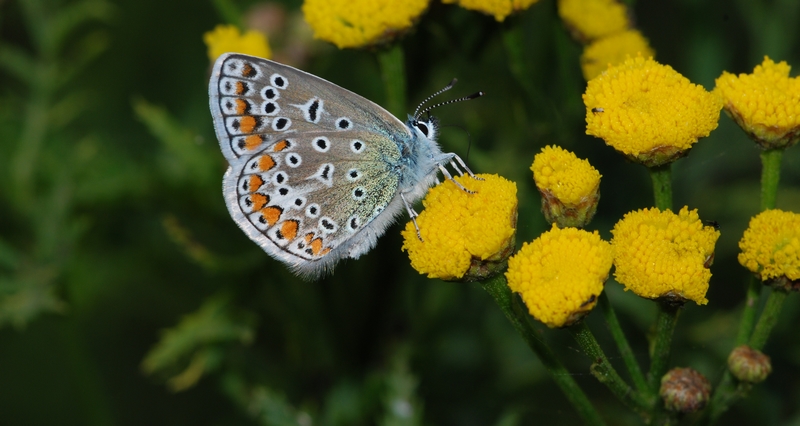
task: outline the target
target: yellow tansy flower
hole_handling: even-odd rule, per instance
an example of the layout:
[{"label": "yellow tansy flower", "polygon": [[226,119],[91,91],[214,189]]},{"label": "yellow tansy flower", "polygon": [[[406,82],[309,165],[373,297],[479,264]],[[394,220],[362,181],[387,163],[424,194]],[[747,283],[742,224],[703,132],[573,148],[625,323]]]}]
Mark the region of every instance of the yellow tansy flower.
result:
[{"label": "yellow tansy flower", "polygon": [[242,53],[264,58],[270,58],[272,54],[266,36],[258,31],[250,30],[243,35],[238,28],[232,25],[219,25],[213,30],[204,34],[203,39],[208,49],[208,57],[212,63],[220,56],[225,53],[230,52]]},{"label": "yellow tansy flower", "polygon": [[725,72],[716,80],[715,92],[723,98],[725,110],[748,135],[764,148],[785,148],[800,141],[800,77],[789,78],[790,66],[785,62],[775,63],[766,56],[761,65],[756,66],[752,74],[742,74],[738,76]]},{"label": "yellow tansy flower", "polygon": [[652,167],[668,163],[687,154],[689,149],[702,137],[708,136],[717,126],[722,105],[720,98],[708,92],[701,86],[694,84],[668,66],[659,64],[651,58],[638,57],[626,59],[622,64],[611,67],[599,76],[589,81],[583,98],[586,108],[587,134],[598,137],[633,161]]},{"label": "yellow tansy flower", "polygon": [[655,53],[650,46],[648,40],[637,30],[632,29],[610,35],[596,40],[585,47],[580,60],[584,77],[587,81],[601,74],[610,65],[616,65],[624,62],[627,57],[640,54],[644,57],[653,57]]},{"label": "yellow tansy flower", "polygon": [[382,0],[305,0],[302,9],[306,20],[313,29],[315,37],[332,43],[340,48],[368,47],[381,44],[394,39],[411,28],[428,6],[430,0],[406,0],[402,1]]},{"label": "yellow tansy flower", "polygon": [[442,0],[442,3],[449,4],[458,3],[462,8],[478,11],[493,16],[498,22],[502,22],[507,17],[513,13],[526,9],[539,0]]},{"label": "yellow tansy flower", "polygon": [[597,231],[590,232],[573,228],[560,229],[554,224],[551,230],[544,233],[531,243],[524,244],[521,250],[509,259],[509,267],[506,275],[510,289],[520,294],[531,315],[551,328],[569,326],[581,319],[595,306],[598,297],[602,291],[612,265],[612,251],[609,243],[601,239]]},{"label": "yellow tansy flower", "polygon": [[470,194],[459,188],[449,180],[432,188],[423,200],[424,209],[416,219],[422,238],[421,242],[413,223],[409,222],[402,232],[404,243],[402,249],[408,252],[412,267],[431,278],[439,278],[445,280],[475,280],[484,278],[496,271],[493,267],[503,264],[513,249],[517,214],[516,184],[496,175],[482,175],[480,180],[467,176],[455,177],[457,181],[474,193]]},{"label": "yellow tansy flower", "polygon": [[739,244],[741,251],[737,258],[741,264],[755,274],[763,281],[780,279],[784,277],[790,281],[800,280],[800,214],[773,209],[764,211],[752,218]]},{"label": "yellow tansy flower", "polygon": [[599,185],[601,176],[597,170],[591,166],[587,160],[578,158],[575,154],[556,146],[546,146],[535,157],[531,168],[537,188],[542,196],[542,211],[549,222],[556,223],[562,227],[584,227],[594,216],[599,198]]},{"label": "yellow tansy flower", "polygon": [[626,30],[629,26],[628,13],[626,7],[621,3],[615,0],[558,0],[558,14],[573,36],[579,41],[584,43],[619,32]]},{"label": "yellow tansy flower", "polygon": [[656,207],[627,213],[614,227],[612,243],[614,251],[615,277],[617,281],[639,296],[652,299],[665,298],[676,301],[691,300],[702,306],[707,303],[706,294],[711,274],[706,265],[713,257],[715,244],[720,234],[713,226],[704,226],[696,211],[683,207],[677,215],[671,211],[659,211]]}]

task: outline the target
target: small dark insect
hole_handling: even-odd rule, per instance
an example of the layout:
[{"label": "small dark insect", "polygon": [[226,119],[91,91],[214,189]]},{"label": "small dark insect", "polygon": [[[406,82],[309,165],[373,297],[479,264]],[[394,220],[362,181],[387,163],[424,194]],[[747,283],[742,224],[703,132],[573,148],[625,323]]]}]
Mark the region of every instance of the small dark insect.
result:
[{"label": "small dark insect", "polygon": [[703,222],[704,226],[710,226],[714,228],[715,230],[719,230],[720,229],[720,225],[717,221],[713,220],[704,220]]},{"label": "small dark insect", "polygon": [[594,107],[596,108],[592,108],[592,110],[591,110],[594,114],[603,113],[604,111],[605,110],[601,107]]}]

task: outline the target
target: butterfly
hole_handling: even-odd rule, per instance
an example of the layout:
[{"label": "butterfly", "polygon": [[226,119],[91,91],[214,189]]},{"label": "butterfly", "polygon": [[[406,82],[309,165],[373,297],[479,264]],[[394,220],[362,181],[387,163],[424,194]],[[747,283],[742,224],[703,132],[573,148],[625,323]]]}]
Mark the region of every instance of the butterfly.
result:
[{"label": "butterfly", "polygon": [[[273,61],[237,53],[225,53],[216,60],[209,83],[210,109],[221,150],[230,165],[223,179],[223,194],[230,214],[241,229],[268,254],[286,264],[297,274],[312,279],[331,272],[336,262],[344,258],[358,258],[376,245],[378,239],[404,208],[413,220],[417,215],[411,207],[437,180],[437,171],[453,180],[445,165],[449,164],[460,174],[459,164],[469,175],[474,176],[461,159],[453,153],[443,153],[436,142],[438,127],[435,117],[420,118],[433,107],[411,116],[405,124],[383,108],[365,98],[314,75]],[[479,93],[445,103],[469,99],[484,94]]]}]

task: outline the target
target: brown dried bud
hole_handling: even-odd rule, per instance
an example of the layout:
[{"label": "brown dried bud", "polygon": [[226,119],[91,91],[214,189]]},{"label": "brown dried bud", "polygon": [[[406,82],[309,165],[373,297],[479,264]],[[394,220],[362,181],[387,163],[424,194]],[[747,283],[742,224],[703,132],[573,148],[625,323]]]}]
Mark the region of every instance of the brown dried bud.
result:
[{"label": "brown dried bud", "polygon": [[751,383],[758,383],[764,381],[772,371],[770,357],[746,345],[741,345],[734,349],[729,356],[728,361],[728,365],[731,372],[738,380]]},{"label": "brown dried bud", "polygon": [[681,413],[690,413],[698,411],[704,408],[708,402],[711,390],[711,386],[708,380],[701,374],[695,370],[690,368],[674,368],[662,377],[661,382],[661,386],[659,394],[663,400],[665,407],[669,410]]}]

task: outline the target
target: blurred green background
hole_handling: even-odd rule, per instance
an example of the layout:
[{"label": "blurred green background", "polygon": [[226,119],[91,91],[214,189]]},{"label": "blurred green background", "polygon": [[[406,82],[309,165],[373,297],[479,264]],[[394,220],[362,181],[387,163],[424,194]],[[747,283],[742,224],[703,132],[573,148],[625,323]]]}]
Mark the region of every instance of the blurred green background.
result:
[{"label": "blurred green background", "polygon": [[[220,190],[226,164],[213,133],[207,91],[210,64],[201,37],[230,15],[271,29],[271,49],[293,64],[382,104],[386,98],[374,52],[338,49],[309,37],[296,1],[268,5],[256,1],[139,0],[0,0],[0,425],[414,425],[550,425],[579,423],[579,419],[541,365],[479,286],[427,280],[409,266],[396,225],[366,257],[340,263],[334,275],[317,282],[302,282],[251,242],[229,217]],[[529,166],[544,145],[557,144],[588,160],[603,174],[599,212],[591,226],[609,240],[611,227],[625,212],[653,205],[650,183],[644,167],[628,163],[598,139],[586,136],[578,44],[572,41],[557,16],[555,0],[544,0],[505,22],[434,0],[413,33],[404,38],[409,108],[456,77],[460,80],[450,96],[486,91],[484,98],[439,109],[442,149],[460,154],[476,173],[497,173],[518,183],[519,195],[518,246],[546,230]],[[736,262],[737,244],[750,217],[758,212],[760,163],[755,145],[723,113],[719,127],[674,166],[675,205],[699,209],[702,219],[719,221],[721,229],[707,306],[686,305],[674,339],[672,365],[695,367],[716,384],[732,344],[748,273]],[[632,4],[634,21],[656,51],[656,59],[710,90],[723,70],[749,73],[766,55],[800,69],[800,2],[793,0],[675,0]],[[800,425],[800,339],[796,332],[799,298],[792,296],[765,351],[773,358],[774,374],[721,419],[727,424]],[[542,330],[611,425],[638,423],[587,371],[590,363],[564,331]],[[655,306],[625,292],[612,280],[605,286],[642,363],[647,364],[647,335]],[[800,149],[785,152],[777,207],[800,213]],[[512,74],[503,37],[518,37],[525,68],[523,80]],[[614,362],[620,363],[597,312],[587,319]]]}]

